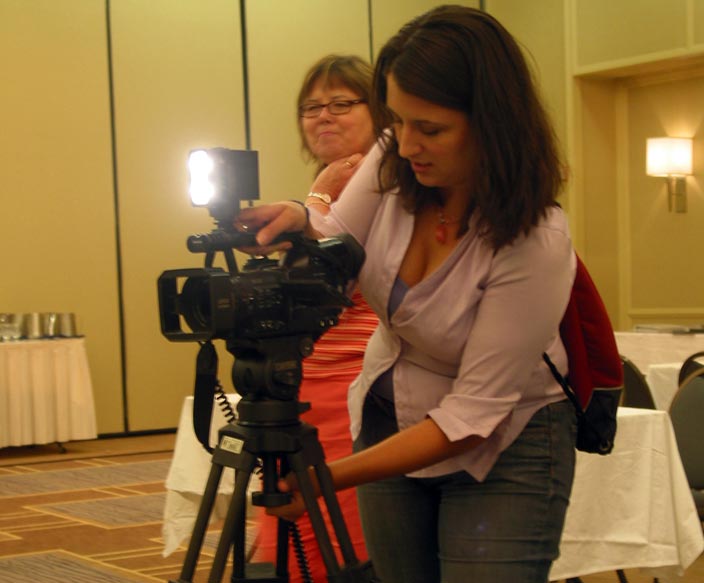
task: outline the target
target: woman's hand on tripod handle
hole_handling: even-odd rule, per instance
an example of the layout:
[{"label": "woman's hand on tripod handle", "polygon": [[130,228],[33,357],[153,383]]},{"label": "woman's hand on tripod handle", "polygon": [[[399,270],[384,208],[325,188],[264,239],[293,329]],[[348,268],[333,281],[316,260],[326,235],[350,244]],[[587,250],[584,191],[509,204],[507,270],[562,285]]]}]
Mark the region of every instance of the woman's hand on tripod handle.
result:
[{"label": "woman's hand on tripod handle", "polygon": [[[265,510],[267,514],[289,521],[294,522],[306,512],[306,506],[302,495],[298,487],[298,483],[295,475],[292,471],[286,477],[279,480],[277,485],[279,492],[290,492],[292,496],[291,502],[283,506],[269,507]],[[311,467],[309,471],[316,495],[320,495],[317,481],[315,474]]]},{"label": "woman's hand on tripod handle", "polygon": [[[482,443],[484,438],[477,435],[472,435],[456,441],[450,441],[437,424],[431,418],[427,418],[360,452],[332,461],[328,466],[331,472],[334,486],[336,491],[395,476],[409,473],[463,453]],[[292,492],[294,496],[293,501],[284,506],[267,509],[267,513],[289,520],[295,520],[305,512],[305,506],[297,485],[295,475],[291,473],[278,483],[279,491]],[[319,487],[312,468],[310,470],[316,495],[319,495]]]}]

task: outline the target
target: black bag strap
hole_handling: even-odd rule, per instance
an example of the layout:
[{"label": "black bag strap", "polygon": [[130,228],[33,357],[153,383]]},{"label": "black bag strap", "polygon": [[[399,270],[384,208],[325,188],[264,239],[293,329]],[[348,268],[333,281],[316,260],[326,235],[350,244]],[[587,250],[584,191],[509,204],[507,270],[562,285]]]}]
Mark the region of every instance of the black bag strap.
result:
[{"label": "black bag strap", "polygon": [[209,443],[213,404],[218,384],[217,376],[218,360],[217,352],[211,341],[202,342],[196,361],[196,376],[194,390],[193,421],[194,432],[198,440],[208,453],[213,453]]},{"label": "black bag strap", "polygon": [[543,353],[543,359],[549,368],[553,376],[562,388],[564,392],[575,408],[579,420],[584,419],[585,415],[584,411],[581,406],[578,398],[573,390],[569,385],[565,377],[559,372],[554,364],[546,353]]},{"label": "black bag strap", "polygon": [[621,390],[620,388],[595,391],[587,409],[583,409],[576,394],[570,386],[565,377],[561,375],[545,352],[543,358],[555,378],[574,407],[577,415],[577,421],[578,427],[576,448],[581,451],[603,455],[609,454],[613,450],[617,424],[616,419],[616,411],[618,407],[618,396]]}]

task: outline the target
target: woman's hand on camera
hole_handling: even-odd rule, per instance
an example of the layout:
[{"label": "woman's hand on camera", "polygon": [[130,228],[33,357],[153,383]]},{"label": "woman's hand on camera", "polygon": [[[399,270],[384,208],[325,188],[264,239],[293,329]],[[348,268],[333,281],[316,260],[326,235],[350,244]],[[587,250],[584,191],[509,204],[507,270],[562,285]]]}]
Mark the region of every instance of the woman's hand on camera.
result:
[{"label": "woman's hand on camera", "polygon": [[240,211],[236,218],[234,226],[241,232],[256,233],[256,241],[259,247],[241,248],[242,251],[255,255],[267,255],[274,252],[288,249],[292,246],[289,241],[271,244],[274,239],[281,233],[306,231],[308,224],[307,210],[299,203],[292,201],[284,201],[256,207],[245,208]]}]

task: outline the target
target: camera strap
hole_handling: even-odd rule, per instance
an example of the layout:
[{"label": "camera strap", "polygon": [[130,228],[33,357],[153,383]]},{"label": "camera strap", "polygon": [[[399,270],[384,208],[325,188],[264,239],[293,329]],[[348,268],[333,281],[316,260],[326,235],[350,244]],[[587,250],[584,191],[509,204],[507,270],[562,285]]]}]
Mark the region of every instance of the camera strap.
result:
[{"label": "camera strap", "polygon": [[202,342],[196,361],[196,376],[194,390],[193,419],[193,426],[195,434],[198,440],[208,453],[212,453],[213,449],[210,445],[210,430],[213,406],[217,384],[218,355],[211,341]]}]

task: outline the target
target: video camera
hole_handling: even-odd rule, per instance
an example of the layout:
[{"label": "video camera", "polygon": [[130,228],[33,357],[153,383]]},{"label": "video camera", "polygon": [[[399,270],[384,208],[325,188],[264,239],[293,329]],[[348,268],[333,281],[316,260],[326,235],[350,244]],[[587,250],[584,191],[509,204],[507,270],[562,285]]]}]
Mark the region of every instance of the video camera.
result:
[{"label": "video camera", "polygon": [[[217,149],[192,151],[189,160],[191,201],[195,206],[206,206],[218,225],[211,233],[190,236],[186,244],[192,253],[206,253],[205,268],[167,270],[158,279],[158,288],[161,331],[168,340],[204,342],[224,338],[228,351],[241,360],[299,360],[312,352],[313,344],[327,329],[336,324],[343,307],[352,305],[345,292],[350,281],[355,278],[364,260],[364,249],[347,234],[320,240],[307,239],[298,233],[284,235],[279,240],[291,241],[292,247],[278,260],[262,257],[251,257],[240,271],[234,257],[233,248],[255,246],[252,233],[241,233],[233,227],[242,201],[259,199],[257,152]],[[276,383],[262,378],[261,372],[254,376],[277,398],[290,398],[293,393],[291,387],[300,381],[300,366],[292,366],[293,376],[284,383],[289,388],[282,391],[273,388]],[[251,381],[240,378],[234,382],[240,394],[255,390]],[[212,266],[216,252],[223,252],[229,270]],[[236,361],[233,378],[238,365]]]},{"label": "video camera", "polygon": [[[256,257],[246,263],[241,273],[233,274],[219,268],[167,270],[158,278],[162,332],[170,341],[195,341],[215,339],[244,340],[259,339],[308,333],[316,339],[331,326],[337,324],[337,317],[342,307],[351,305],[345,293],[347,283],[354,278],[359,268],[361,259],[356,243],[350,236],[343,236],[315,241],[298,236],[288,238],[295,246],[279,261]],[[184,322],[191,331],[185,330]]]}]

